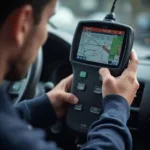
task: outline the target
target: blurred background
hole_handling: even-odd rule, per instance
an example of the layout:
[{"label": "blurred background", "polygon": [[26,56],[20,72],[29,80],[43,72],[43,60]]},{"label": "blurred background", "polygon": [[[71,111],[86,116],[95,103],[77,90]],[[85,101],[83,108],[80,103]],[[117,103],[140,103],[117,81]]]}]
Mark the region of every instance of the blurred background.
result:
[{"label": "blurred background", "polygon": [[[60,29],[71,34],[73,34],[77,25],[80,20],[102,20],[105,16],[110,10],[112,6],[114,0],[59,0],[57,4],[57,6],[56,15],[50,20],[51,22],[55,27]],[[142,5],[140,0],[118,0],[116,7],[115,14],[116,12],[117,21],[124,24],[127,24],[133,27],[135,31],[135,40],[138,45],[138,49],[140,50],[144,45],[145,52],[147,48],[147,50],[150,55],[150,49],[149,51],[150,45],[150,10]],[[141,55],[141,50],[140,53]]]}]

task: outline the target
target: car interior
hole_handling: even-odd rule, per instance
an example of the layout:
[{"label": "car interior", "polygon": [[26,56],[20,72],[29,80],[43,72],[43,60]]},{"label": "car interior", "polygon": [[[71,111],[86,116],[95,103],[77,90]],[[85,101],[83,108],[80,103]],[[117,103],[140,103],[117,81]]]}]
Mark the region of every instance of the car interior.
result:
[{"label": "car interior", "polygon": [[[26,76],[23,80],[15,82],[4,81],[3,86],[6,90],[8,94],[13,100],[14,105],[19,102],[25,99],[29,99],[40,96],[40,95],[51,90],[63,79],[73,73],[71,64],[69,59],[71,44],[72,46],[73,32],[71,30],[67,31],[56,26],[54,22],[50,20],[50,22],[48,25],[48,38],[46,42],[40,49],[38,55],[34,64],[32,64]],[[140,62],[137,75],[140,86],[136,95],[135,94],[135,99],[130,109],[130,117],[128,121],[128,127],[131,132],[133,140],[133,150],[143,150],[150,147],[149,141],[150,139],[150,91],[150,48],[149,46],[150,42],[149,38],[146,34],[141,35],[141,31],[143,34],[144,32],[148,34],[148,29],[145,29],[147,24],[150,32],[150,19],[149,15],[141,13],[138,17],[135,27],[137,29],[135,35],[135,42],[133,47],[137,52]],[[66,150],[75,150],[80,148],[86,142],[87,138],[79,133],[77,133],[69,129],[66,124],[66,118],[64,117],[63,119],[59,120],[53,125],[48,128],[44,129],[47,135],[47,141],[52,140],[57,142],[58,146]],[[65,6],[65,3],[70,2],[64,0],[63,6]],[[101,5],[105,5],[101,1]],[[149,18],[149,23],[147,22]],[[73,1],[71,4],[73,5]],[[145,22],[145,26],[143,25]],[[83,13],[83,11],[80,12]]]}]

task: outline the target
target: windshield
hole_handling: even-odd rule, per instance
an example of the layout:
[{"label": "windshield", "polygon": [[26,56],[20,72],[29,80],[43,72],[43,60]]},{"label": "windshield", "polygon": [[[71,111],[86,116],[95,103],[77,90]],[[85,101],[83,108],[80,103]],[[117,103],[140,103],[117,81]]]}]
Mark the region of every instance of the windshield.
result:
[{"label": "windshield", "polygon": [[[58,28],[66,32],[73,34],[77,25],[80,20],[103,20],[106,15],[110,10],[112,6],[114,0],[59,0],[57,6],[57,12],[55,16],[51,19],[51,22]],[[149,10],[144,7],[140,2],[140,0],[118,0],[115,11],[116,15],[117,21],[118,22],[129,25],[133,27],[135,31],[135,48],[136,46],[139,48],[136,48],[139,56],[143,55],[143,57],[147,56],[148,52],[150,56],[150,14]],[[141,48],[142,50],[144,46],[144,52],[146,53],[141,53]]]}]

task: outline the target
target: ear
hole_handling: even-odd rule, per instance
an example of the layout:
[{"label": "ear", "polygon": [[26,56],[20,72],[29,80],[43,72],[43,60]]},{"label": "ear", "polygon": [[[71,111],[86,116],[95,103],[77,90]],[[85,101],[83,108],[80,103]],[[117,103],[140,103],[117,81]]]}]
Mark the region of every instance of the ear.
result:
[{"label": "ear", "polygon": [[19,48],[20,47],[26,42],[26,40],[32,29],[33,23],[34,23],[33,18],[33,10],[31,6],[30,5],[26,5],[16,10],[9,16],[10,24],[10,29],[11,27],[10,31],[12,36],[13,42],[14,40],[16,44]]}]

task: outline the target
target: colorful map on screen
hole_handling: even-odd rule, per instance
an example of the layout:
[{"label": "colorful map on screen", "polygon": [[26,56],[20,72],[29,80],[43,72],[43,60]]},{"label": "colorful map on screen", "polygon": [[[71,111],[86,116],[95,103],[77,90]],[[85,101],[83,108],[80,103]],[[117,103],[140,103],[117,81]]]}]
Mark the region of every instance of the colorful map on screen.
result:
[{"label": "colorful map on screen", "polygon": [[123,31],[112,30],[99,28],[84,27],[83,30],[77,54],[77,59],[85,61],[93,62],[103,64],[111,65],[116,66],[119,64],[120,56],[122,48],[125,32]]}]

